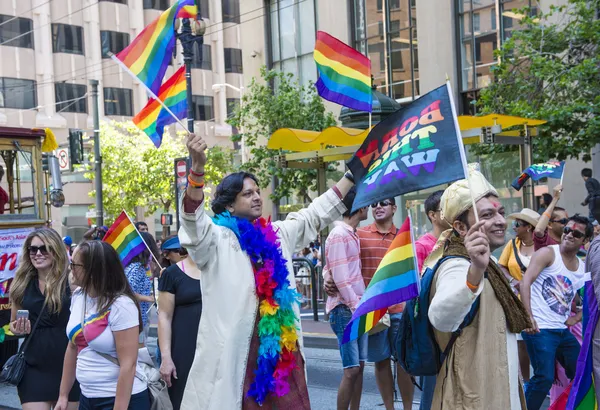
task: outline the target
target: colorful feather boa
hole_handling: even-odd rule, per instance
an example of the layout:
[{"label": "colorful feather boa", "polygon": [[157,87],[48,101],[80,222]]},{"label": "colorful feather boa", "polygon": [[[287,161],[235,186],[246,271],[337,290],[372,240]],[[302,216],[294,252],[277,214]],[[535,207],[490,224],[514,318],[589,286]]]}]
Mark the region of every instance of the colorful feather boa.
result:
[{"label": "colorful feather boa", "polygon": [[300,295],[291,285],[287,277],[288,272],[277,235],[270,221],[261,218],[252,223],[244,219],[231,216],[227,211],[214,217],[215,224],[231,229],[236,235],[242,250],[246,252],[250,259],[253,267],[257,294],[259,298],[259,308],[260,320],[258,326],[258,334],[260,343],[254,381],[248,393],[259,405],[263,404],[268,394],[272,393],[280,397],[286,395],[290,390],[288,377],[296,366],[296,361],[293,352],[297,350],[298,335],[293,305],[300,302]]}]

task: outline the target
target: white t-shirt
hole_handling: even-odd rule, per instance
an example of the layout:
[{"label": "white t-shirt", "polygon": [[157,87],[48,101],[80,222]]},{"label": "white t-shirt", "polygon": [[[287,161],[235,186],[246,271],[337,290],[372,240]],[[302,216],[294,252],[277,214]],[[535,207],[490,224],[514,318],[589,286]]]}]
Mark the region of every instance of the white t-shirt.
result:
[{"label": "white t-shirt", "polygon": [[[81,331],[81,319],[84,306],[84,296],[81,289],[77,289],[72,296],[71,307],[71,313],[67,327],[67,335],[71,341],[77,345],[78,351],[76,377],[80,384],[82,394],[88,398],[96,398],[115,397],[120,367],[100,355],[96,351],[108,354],[117,358],[116,346],[114,336],[112,332],[124,330],[139,326],[139,319],[138,310],[133,300],[126,296],[118,297],[106,313],[98,314],[96,307],[96,299],[87,296],[84,331],[85,339]],[[132,394],[143,392],[148,386],[135,376]],[[138,361],[137,372],[141,372],[142,370]]]},{"label": "white t-shirt", "polygon": [[571,304],[577,291],[584,286],[585,282],[590,280],[590,274],[585,272],[585,264],[579,259],[577,271],[571,271],[567,269],[563,262],[558,245],[547,246],[554,251],[554,260],[553,264],[543,270],[535,281],[531,286],[531,307],[533,315],[540,329],[564,329],[568,327],[564,324],[570,315],[571,309]]}]

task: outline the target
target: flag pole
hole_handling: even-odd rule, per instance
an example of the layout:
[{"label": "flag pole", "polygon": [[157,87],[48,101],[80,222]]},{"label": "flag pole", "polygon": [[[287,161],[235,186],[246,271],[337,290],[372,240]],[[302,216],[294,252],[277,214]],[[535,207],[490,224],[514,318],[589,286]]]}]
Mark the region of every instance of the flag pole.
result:
[{"label": "flag pole", "polygon": [[189,134],[190,132],[188,128],[169,108],[163,101],[159,99],[156,95],[144,82],[140,80],[138,76],[131,71],[123,62],[116,57],[113,53],[109,52],[108,54],[112,60],[118,64],[121,68],[136,80],[138,80],[150,95],[153,98],[160,103],[161,106],[175,119],[178,124],[182,126],[185,131]]},{"label": "flag pole", "polygon": [[461,136],[460,127],[458,123],[456,107],[455,108],[454,97],[451,86],[450,81],[447,81],[446,83],[448,90],[451,108],[453,116],[458,143],[463,169],[465,173],[468,184],[476,223],[480,222],[476,206],[475,196],[472,187],[471,178],[468,169],[465,150],[463,142]]},{"label": "flag pole", "polygon": [[126,210],[123,210],[123,211],[134,227],[134,228],[140,237],[156,263],[160,267],[162,266],[146,242],[141,234],[138,230],[133,221],[127,213]]},{"label": "flag pole", "polygon": [[372,112],[369,112],[369,128],[368,128],[370,131],[372,124]]},{"label": "flag pole", "polygon": [[560,180],[560,184],[562,187],[563,181],[563,180],[566,168],[566,160],[564,164],[563,163],[563,168]]}]

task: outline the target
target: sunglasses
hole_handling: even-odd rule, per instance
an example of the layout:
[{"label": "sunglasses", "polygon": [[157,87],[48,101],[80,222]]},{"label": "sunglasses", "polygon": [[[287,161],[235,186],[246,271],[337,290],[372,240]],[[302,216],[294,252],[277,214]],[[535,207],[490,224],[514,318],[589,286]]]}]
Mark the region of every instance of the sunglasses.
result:
[{"label": "sunglasses", "polygon": [[35,255],[39,252],[38,251],[43,255],[48,255],[48,251],[46,246],[44,245],[40,246],[30,246],[28,247],[28,251],[30,255]]},{"label": "sunglasses", "polygon": [[521,221],[515,221],[514,223],[514,227],[516,228],[523,227],[527,227],[529,224],[525,222]]},{"label": "sunglasses", "polygon": [[70,263],[71,270],[73,270],[73,267],[84,267],[84,265],[82,264],[78,264],[71,262]]},{"label": "sunglasses", "polygon": [[392,203],[388,201],[379,201],[381,202],[376,202],[372,204],[371,203],[371,208],[376,209],[378,205],[382,207],[386,207],[387,206],[392,205]]},{"label": "sunglasses", "polygon": [[550,222],[554,222],[559,223],[563,225],[566,225],[568,223],[568,219],[567,218],[564,218],[560,219],[551,219]]},{"label": "sunglasses", "polygon": [[581,232],[582,231],[575,230],[569,227],[565,227],[562,232],[566,235],[572,234],[574,238],[580,239],[585,238],[585,233]]}]

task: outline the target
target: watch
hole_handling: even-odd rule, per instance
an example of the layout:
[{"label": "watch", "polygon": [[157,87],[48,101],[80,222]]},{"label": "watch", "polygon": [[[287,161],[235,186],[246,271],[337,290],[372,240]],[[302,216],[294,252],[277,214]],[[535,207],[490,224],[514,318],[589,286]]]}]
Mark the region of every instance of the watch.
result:
[{"label": "watch", "polygon": [[344,177],[353,183],[355,183],[355,180],[351,172],[349,171],[347,171],[344,175]]}]

